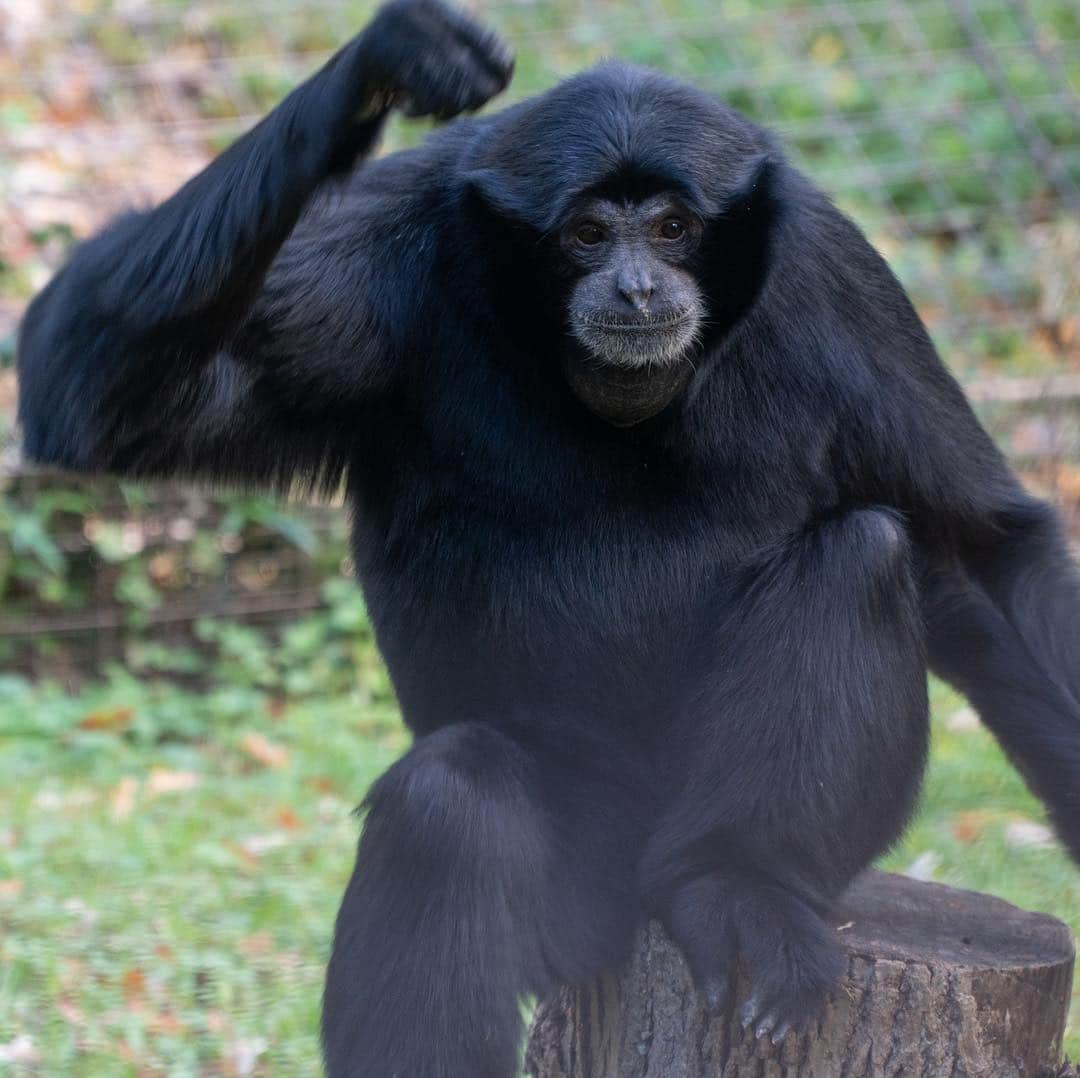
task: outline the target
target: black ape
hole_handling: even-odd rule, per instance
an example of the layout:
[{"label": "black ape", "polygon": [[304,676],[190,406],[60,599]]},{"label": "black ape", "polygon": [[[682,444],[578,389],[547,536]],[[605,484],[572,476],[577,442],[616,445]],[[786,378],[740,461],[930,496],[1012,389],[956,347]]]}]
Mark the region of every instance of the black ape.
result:
[{"label": "black ape", "polygon": [[710,98],[653,72],[608,64],[490,118],[454,122],[417,149],[360,166],[391,106],[448,116],[479,105],[507,84],[511,61],[496,40],[431,0],[399,0],[233,147],[156,210],[124,218],[81,247],[29,310],[20,342],[21,414],[30,455],[69,468],[316,486],[346,485],[355,510],[354,559],[415,746],[375,784],[328,971],[323,1036],[329,1074],[505,1078],[515,1073],[519,995],[586,978],[620,960],[643,912],[659,914],[683,947],[709,1003],[724,1006],[733,961],[743,962],[755,988],[745,1018],[776,1039],[808,1017],[842,972],[829,903],[901,831],[915,798],[926,746],[925,657],[970,696],[1043,798],[1072,853],[1080,851],[1080,587],[1051,510],[1027,496],[977,423],[897,283],[856,229],[782,156],[766,133]]}]

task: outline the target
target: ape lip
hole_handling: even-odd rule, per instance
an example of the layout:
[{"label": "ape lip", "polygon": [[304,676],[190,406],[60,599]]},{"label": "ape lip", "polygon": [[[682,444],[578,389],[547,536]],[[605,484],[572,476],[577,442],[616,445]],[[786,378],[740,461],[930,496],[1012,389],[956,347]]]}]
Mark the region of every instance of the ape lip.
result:
[{"label": "ape lip", "polygon": [[689,319],[689,311],[684,311],[657,317],[627,318],[609,318],[603,319],[583,318],[582,323],[590,328],[610,332],[644,332],[670,330],[682,325]]}]

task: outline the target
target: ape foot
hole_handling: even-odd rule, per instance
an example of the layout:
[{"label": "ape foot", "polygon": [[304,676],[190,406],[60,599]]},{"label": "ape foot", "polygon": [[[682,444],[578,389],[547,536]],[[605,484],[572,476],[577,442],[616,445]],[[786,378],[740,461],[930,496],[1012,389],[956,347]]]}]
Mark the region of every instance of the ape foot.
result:
[{"label": "ape foot", "polygon": [[777,1045],[789,1032],[802,1030],[817,1017],[828,995],[844,973],[844,957],[834,933],[805,901],[778,885],[740,875],[715,873],[684,884],[672,897],[663,916],[669,931],[684,953],[708,1014],[724,1014],[730,1007],[736,959],[742,966],[751,984],[751,995],[737,1013],[744,1030],[752,1027],[757,1038],[770,1037]]},{"label": "ape foot", "polygon": [[743,1028],[753,1028],[757,1038],[770,1037],[774,1043],[780,1043],[789,1032],[802,1030],[817,1018],[829,993],[837,984],[845,968],[844,957],[834,932],[808,904],[797,896],[774,884],[753,887],[739,898],[737,922],[739,954],[751,983],[751,995],[739,1013]]},{"label": "ape foot", "polygon": [[732,911],[730,882],[725,878],[715,874],[700,877],[684,884],[676,890],[665,907],[658,914],[686,959],[706,1011],[713,1016],[725,1013],[731,1005],[734,987],[733,980],[737,951],[737,939]]}]

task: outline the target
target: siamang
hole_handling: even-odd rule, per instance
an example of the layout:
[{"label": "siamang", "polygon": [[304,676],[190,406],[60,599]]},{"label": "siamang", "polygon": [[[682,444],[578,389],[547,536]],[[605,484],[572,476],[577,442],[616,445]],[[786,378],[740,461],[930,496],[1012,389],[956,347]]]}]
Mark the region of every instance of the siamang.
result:
[{"label": "siamang", "polygon": [[391,110],[446,119],[477,109],[509,83],[513,58],[496,37],[435,0],[397,0],[257,125],[158,208],[123,217],[80,247],[28,310],[19,340],[20,414],[29,456],[65,468],[348,492],[356,567],[414,745],[370,790],[356,867],[340,908],[327,975],[322,1036],[329,1075],[507,1078],[516,1072],[520,1000],[617,965],[644,915],[660,917],[685,954],[707,1007],[728,1008],[738,965],[752,985],[742,1021],[775,1042],[808,1021],[844,971],[829,908],[848,882],[898,837],[915,802],[927,747],[927,664],[966,693],[1041,797],[1071,854],[1080,855],[1080,583],[1053,510],[1024,492],[944,368],[900,285],[860,233],[757,126],[705,94],[655,72],[610,61],[497,114],[447,123],[416,149],[369,159]]}]

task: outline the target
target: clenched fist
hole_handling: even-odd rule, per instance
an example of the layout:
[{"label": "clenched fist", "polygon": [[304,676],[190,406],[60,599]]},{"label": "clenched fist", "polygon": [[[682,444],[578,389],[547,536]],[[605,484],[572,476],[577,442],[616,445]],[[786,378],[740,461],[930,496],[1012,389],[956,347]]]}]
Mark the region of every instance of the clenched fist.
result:
[{"label": "clenched fist", "polygon": [[431,115],[443,120],[480,107],[507,86],[513,73],[513,55],[498,37],[461,12],[436,0],[393,0],[379,11],[373,21],[359,36],[357,62],[374,99],[371,104],[403,108],[411,116]]}]

